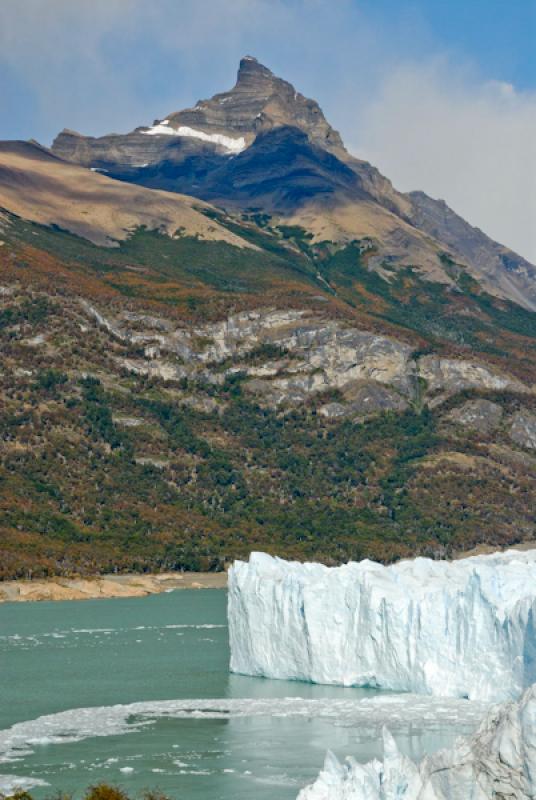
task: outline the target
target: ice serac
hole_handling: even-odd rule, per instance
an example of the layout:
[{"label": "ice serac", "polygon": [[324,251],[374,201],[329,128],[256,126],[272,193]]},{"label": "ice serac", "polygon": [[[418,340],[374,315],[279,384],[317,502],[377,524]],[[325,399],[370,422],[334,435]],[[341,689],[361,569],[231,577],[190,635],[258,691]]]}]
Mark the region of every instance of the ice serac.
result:
[{"label": "ice serac", "polygon": [[349,757],[342,765],[332,753],[328,753],[324,767],[315,782],[301,791],[297,800],[493,800],[533,800],[536,796],[536,686],[532,686],[518,702],[512,702],[496,707],[490,711],[472,738],[459,738],[453,746],[427,757],[418,765],[400,753],[391,734],[384,728],[384,762],[375,761],[362,765]]},{"label": "ice serac", "polygon": [[512,551],[450,562],[419,558],[386,567],[367,560],[330,569],[320,564],[289,562],[260,553],[252,553],[249,562],[237,561],[230,570],[228,604],[232,672],[244,674],[349,686],[364,686],[442,696],[462,697],[489,702],[501,702],[518,698],[523,690],[536,681],[536,551]]}]

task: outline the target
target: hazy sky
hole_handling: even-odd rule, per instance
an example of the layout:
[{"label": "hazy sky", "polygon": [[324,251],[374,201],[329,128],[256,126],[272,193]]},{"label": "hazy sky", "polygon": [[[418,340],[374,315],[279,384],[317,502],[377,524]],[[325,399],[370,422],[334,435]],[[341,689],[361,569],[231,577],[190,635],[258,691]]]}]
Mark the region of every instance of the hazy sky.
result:
[{"label": "hazy sky", "polygon": [[130,130],[232,86],[240,56],[250,53],[318,101],[353,153],[374,163],[402,190],[418,188],[444,200],[471,222],[536,263],[536,0],[0,0],[0,138],[35,138],[47,145],[63,126],[93,135]]}]

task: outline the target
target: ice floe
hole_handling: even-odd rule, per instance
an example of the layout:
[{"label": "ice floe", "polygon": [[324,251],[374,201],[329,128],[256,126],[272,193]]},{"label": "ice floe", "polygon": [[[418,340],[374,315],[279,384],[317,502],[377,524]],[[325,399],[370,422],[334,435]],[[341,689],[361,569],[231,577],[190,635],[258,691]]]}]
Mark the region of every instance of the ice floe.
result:
[{"label": "ice floe", "polygon": [[71,709],[15,724],[9,728],[0,731],[0,763],[16,761],[29,755],[41,746],[75,742],[94,737],[103,737],[134,733],[162,718],[191,719],[228,719],[232,717],[264,717],[325,719],[335,724],[380,730],[387,722],[393,730],[407,730],[409,725],[418,725],[438,730],[446,726],[468,726],[473,730],[488,708],[483,704],[453,699],[384,694],[356,699],[306,699],[298,697],[235,699],[188,699],[157,701],[146,701],[108,706]]}]

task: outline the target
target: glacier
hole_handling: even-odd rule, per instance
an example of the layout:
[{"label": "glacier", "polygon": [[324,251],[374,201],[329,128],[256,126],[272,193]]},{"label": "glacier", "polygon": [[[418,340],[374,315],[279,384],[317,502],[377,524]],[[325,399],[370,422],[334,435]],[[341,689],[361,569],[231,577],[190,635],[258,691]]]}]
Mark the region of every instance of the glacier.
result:
[{"label": "glacier", "polygon": [[252,553],[248,562],[236,561],[229,571],[228,612],[232,672],[250,675],[349,686],[367,686],[412,693],[465,698],[490,703],[517,699],[536,679],[536,551],[510,551],[449,562],[419,558],[387,566],[366,560],[332,568],[319,564],[290,562],[261,553]]},{"label": "glacier", "polygon": [[511,702],[494,707],[485,718],[476,733],[470,738],[460,737],[453,746],[425,757],[418,765],[400,753],[391,734],[384,728],[384,762],[376,760],[363,765],[348,757],[343,764],[331,753],[327,754],[324,766],[316,781],[302,790],[296,800],[491,800],[534,800],[536,796],[536,685],[528,689],[519,702]]}]

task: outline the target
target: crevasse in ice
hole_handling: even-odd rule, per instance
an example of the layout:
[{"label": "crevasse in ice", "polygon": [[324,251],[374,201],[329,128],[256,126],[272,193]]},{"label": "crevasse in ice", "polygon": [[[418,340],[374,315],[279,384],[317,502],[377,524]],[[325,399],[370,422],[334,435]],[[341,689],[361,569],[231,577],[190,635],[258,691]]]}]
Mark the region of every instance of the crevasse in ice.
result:
[{"label": "crevasse in ice", "polygon": [[260,553],[253,553],[248,562],[237,561],[230,570],[228,605],[232,671],[243,674],[353,686],[372,686],[391,690],[467,698],[489,702],[500,702],[518,698],[523,690],[536,681],[536,551],[510,551],[449,562],[419,558],[386,567],[368,560],[329,569],[321,564],[289,562]]}]

